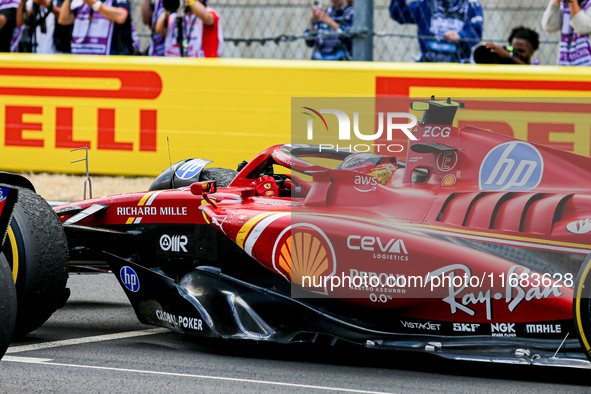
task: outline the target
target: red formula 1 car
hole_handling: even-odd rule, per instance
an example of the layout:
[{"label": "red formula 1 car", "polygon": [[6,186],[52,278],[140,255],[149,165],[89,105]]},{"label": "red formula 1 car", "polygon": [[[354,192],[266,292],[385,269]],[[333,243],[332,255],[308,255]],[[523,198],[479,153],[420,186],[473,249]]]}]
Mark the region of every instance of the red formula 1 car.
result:
[{"label": "red formula 1 car", "polygon": [[[342,340],[373,348],[427,351],[448,358],[518,363],[591,367],[586,357],[591,350],[591,262],[591,159],[471,127],[460,129],[451,124],[462,102],[413,102],[413,109],[426,111],[414,130],[405,162],[388,159],[387,174],[368,171],[365,160],[351,152],[307,145],[278,145],[265,150],[237,172],[204,168],[208,161],[192,159],[173,165],[156,179],[150,191],[104,197],[67,204],[55,208],[67,236],[72,268],[110,268],[116,275],[142,322],[200,336],[282,342]],[[383,157],[372,162],[379,168]]]}]

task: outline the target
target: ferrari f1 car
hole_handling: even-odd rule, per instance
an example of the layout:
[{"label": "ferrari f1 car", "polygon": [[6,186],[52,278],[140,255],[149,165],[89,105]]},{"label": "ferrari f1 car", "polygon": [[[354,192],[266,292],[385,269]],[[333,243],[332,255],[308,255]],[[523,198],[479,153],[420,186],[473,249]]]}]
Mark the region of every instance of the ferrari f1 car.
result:
[{"label": "ferrari f1 car", "polygon": [[[405,162],[388,159],[387,176],[363,170],[365,161],[352,152],[318,146],[290,144],[269,147],[237,171],[204,168],[208,161],[191,159],[172,165],[157,178],[149,191],[79,201],[54,208],[67,235],[71,269],[109,269],[115,274],[141,322],[199,336],[281,342],[348,341],[372,348],[423,351],[454,359],[590,367],[591,335],[591,159],[472,127],[458,128],[451,124],[462,102],[433,101],[413,102],[412,109],[424,111],[422,120],[414,127]],[[265,186],[273,192],[256,193],[260,177],[273,177]],[[372,163],[380,167],[382,157]]]}]

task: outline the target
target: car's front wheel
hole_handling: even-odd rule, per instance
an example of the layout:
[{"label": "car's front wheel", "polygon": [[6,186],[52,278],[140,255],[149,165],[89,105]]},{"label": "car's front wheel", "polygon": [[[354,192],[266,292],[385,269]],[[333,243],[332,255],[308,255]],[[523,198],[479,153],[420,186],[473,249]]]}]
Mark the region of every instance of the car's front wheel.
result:
[{"label": "car's front wheel", "polygon": [[0,335],[0,359],[4,354],[12,338],[16,317],[17,300],[15,288],[11,271],[5,256],[0,251]]},{"label": "car's front wheel", "polygon": [[576,281],[573,302],[573,308],[574,324],[579,340],[588,359],[591,361],[591,254],[587,256],[581,267]]},{"label": "car's front wheel", "polygon": [[69,294],[66,284],[68,278],[69,264],[67,241],[64,231],[59,220],[53,210],[44,199],[29,189],[19,188],[18,198],[5,242],[3,252],[10,266],[15,283],[18,303],[16,323],[13,336],[22,336],[41,326],[54,312],[64,304]]}]

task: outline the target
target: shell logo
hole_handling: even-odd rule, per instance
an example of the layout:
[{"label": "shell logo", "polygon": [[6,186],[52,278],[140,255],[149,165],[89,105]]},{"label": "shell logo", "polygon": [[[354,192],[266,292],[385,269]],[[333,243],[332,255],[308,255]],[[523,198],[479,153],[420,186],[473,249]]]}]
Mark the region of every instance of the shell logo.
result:
[{"label": "shell logo", "polygon": [[323,282],[323,278],[334,275],[336,271],[336,259],[333,247],[325,233],[316,226],[311,224],[301,223],[287,227],[278,237],[273,250],[273,268],[282,276],[293,283],[305,287],[309,290],[326,294],[326,289]]},{"label": "shell logo", "polygon": [[442,186],[451,186],[455,184],[456,182],[456,178],[454,175],[448,174],[442,180]]}]

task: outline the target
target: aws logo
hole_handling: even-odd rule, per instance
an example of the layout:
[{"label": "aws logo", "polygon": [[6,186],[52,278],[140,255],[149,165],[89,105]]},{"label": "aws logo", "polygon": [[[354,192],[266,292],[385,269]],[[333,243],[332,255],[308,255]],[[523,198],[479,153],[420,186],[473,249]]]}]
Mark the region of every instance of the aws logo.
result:
[{"label": "aws logo", "polygon": [[369,192],[377,190],[378,180],[376,177],[371,176],[355,175],[355,184],[354,189],[360,192]]},{"label": "aws logo", "polygon": [[[335,109],[323,109],[317,111],[309,107],[301,107],[310,112],[302,112],[310,117],[307,121],[307,140],[313,140],[314,136],[314,123],[317,123],[320,128],[329,131],[328,124],[325,118],[320,114],[332,114],[336,116],[338,123],[338,136],[339,140],[351,141],[351,122],[353,126],[353,133],[357,139],[365,141],[374,141],[382,137],[385,131],[388,140],[392,140],[393,131],[400,130],[411,140],[417,140],[410,130],[417,125],[417,119],[413,114],[405,113],[389,112],[385,113],[381,112],[377,113],[378,130],[371,134],[365,134],[360,131],[359,120],[359,112],[353,112],[353,123],[350,119],[348,114],[343,111]],[[410,123],[395,123],[395,119],[401,118],[410,119]]]}]

